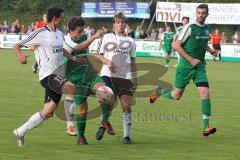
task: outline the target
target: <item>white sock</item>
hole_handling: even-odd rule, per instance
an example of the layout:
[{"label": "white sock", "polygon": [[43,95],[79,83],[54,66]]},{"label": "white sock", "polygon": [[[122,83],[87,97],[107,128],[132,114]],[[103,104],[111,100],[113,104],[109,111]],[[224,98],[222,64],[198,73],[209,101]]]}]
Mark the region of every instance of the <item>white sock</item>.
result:
[{"label": "white sock", "polygon": [[132,120],[132,116],[131,112],[123,112],[123,123],[124,133],[124,137],[130,137],[131,128]]},{"label": "white sock", "polygon": [[68,97],[67,96],[64,100],[64,108],[67,121],[67,128],[69,125],[73,125],[73,121],[72,123],[73,119],[74,107],[74,100],[72,98]]},{"label": "white sock", "polygon": [[46,118],[42,116],[43,115],[39,112],[38,112],[34,114],[33,114],[26,123],[24,123],[21,127],[20,126],[17,130],[20,135],[24,136],[28,130],[32,130],[34,128],[38,127]]}]

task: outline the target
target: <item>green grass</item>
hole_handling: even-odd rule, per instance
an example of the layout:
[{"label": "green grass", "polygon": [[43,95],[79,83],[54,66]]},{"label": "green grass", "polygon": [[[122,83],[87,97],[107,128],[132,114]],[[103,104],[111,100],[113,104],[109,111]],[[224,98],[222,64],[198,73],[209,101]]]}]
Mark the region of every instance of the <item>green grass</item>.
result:
[{"label": "green grass", "polygon": [[[51,159],[76,159],[87,160],[139,159],[149,160],[154,159],[158,160],[162,159],[169,160],[186,160],[190,159],[199,160],[224,160],[235,160],[240,158],[239,154],[240,146],[239,136],[240,130],[240,107],[239,109],[240,100],[239,96],[240,86],[239,63],[218,63],[208,62],[207,67],[211,90],[212,106],[212,125],[216,126],[218,131],[215,135],[205,138],[202,135],[202,125],[200,109],[200,100],[195,86],[191,83],[188,87],[181,101],[172,101],[162,98],[152,105],[148,104],[148,99],[144,98],[137,98],[137,103],[134,107],[133,139],[134,145],[124,145],[121,143],[122,135],[121,109],[119,105],[113,112],[111,121],[117,133],[114,137],[106,134],[102,141],[96,141],[94,136],[99,123],[99,118],[88,121],[86,131],[86,136],[90,145],[85,147],[76,145],[76,137],[65,136],[65,122],[55,116],[26,136],[26,148],[21,148],[17,147],[15,139],[12,134],[12,130],[20,125],[24,122],[34,113],[40,110],[44,99],[44,91],[38,81],[38,75],[32,74],[31,67],[33,60],[33,54],[30,53],[29,62],[27,65],[22,65],[17,62],[12,50],[4,50],[0,49],[0,102],[0,159],[23,159],[27,160],[42,159],[46,160]],[[168,72],[161,78],[164,80],[174,84],[175,68],[170,67]],[[152,63],[162,63],[163,59],[151,58],[137,58],[137,62]],[[139,83],[146,85],[138,88],[141,90],[151,89],[155,87],[146,84],[140,80]],[[97,104],[94,99],[89,99],[90,108],[94,108]],[[156,75],[161,72],[159,68],[153,67],[153,71]],[[149,84],[151,84],[152,78],[148,76]],[[172,61],[171,66],[176,61]],[[142,75],[146,72],[141,72]]]}]

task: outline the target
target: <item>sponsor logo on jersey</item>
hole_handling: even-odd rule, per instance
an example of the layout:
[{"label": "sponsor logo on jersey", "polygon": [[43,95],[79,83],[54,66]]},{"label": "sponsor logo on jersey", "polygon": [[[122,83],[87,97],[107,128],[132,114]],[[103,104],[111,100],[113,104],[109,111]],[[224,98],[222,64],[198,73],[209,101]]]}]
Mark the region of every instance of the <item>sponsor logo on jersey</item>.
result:
[{"label": "sponsor logo on jersey", "polygon": [[54,47],[53,49],[53,53],[62,53],[63,51],[63,47],[61,46],[57,47]]}]

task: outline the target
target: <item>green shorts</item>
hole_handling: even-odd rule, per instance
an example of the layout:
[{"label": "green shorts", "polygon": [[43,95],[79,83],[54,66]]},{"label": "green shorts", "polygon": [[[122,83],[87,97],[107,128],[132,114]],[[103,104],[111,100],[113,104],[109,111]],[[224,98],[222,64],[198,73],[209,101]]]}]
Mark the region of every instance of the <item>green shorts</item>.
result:
[{"label": "green shorts", "polygon": [[170,45],[163,45],[162,48],[163,52],[166,53],[171,54],[172,50],[172,46]]},{"label": "green shorts", "polygon": [[208,80],[206,72],[206,68],[204,67],[207,65],[201,65],[197,68],[186,68],[180,65],[177,68],[176,72],[176,76],[175,87],[181,89],[185,87],[190,81],[191,79],[197,85],[201,83],[207,83],[208,85]]},{"label": "green shorts", "polygon": [[76,88],[76,94],[74,98],[74,101],[76,105],[77,105],[81,104],[87,100],[87,98],[92,92],[93,87],[98,83],[104,83],[104,82],[100,76],[98,76],[96,72],[90,67],[86,69],[85,70],[84,75],[81,69],[81,73],[79,72],[74,72],[66,76],[67,80],[68,80],[74,84],[75,84]]}]

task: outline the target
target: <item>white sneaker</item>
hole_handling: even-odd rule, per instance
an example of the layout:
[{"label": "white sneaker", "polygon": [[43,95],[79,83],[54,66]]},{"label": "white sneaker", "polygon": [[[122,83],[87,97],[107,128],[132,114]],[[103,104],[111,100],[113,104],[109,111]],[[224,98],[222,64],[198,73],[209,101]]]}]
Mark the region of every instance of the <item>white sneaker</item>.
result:
[{"label": "white sneaker", "polygon": [[74,125],[69,125],[66,130],[66,134],[67,134],[71,136],[77,136],[76,130]]},{"label": "white sneaker", "polygon": [[18,132],[16,128],[14,131],[13,129],[13,133],[17,139],[17,142],[19,147],[24,147],[24,136],[18,134]]},{"label": "white sneaker", "polygon": [[165,65],[166,68],[170,67],[168,66],[170,65]]}]

